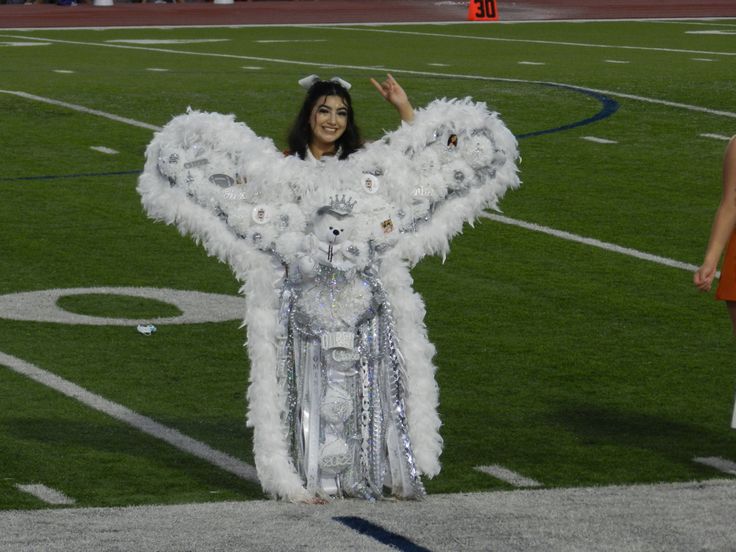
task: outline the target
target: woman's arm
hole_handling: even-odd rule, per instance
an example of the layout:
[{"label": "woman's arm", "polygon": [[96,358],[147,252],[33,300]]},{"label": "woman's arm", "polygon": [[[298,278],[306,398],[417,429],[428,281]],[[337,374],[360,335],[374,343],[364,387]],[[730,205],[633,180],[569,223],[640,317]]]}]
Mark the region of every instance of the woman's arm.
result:
[{"label": "woman's arm", "polygon": [[726,150],[723,167],[723,188],[721,200],[715,216],[703,264],[695,273],[693,279],[695,286],[704,291],[709,291],[716,273],[718,263],[723,252],[736,225],[736,136],[729,143]]},{"label": "woman's arm", "polygon": [[387,78],[383,83],[379,83],[372,77],[371,81],[380,94],[390,103],[396,108],[402,120],[406,122],[411,122],[414,117],[414,111],[406,93],[403,89],[391,74],[387,74]]}]

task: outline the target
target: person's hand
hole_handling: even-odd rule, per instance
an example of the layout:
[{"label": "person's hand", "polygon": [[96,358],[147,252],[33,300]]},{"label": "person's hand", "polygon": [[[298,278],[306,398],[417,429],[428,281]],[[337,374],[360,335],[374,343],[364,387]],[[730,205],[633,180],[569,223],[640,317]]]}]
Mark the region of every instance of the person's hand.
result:
[{"label": "person's hand", "polygon": [[705,292],[710,291],[716,272],[716,265],[709,263],[705,263],[694,273],[693,282],[698,289]]},{"label": "person's hand", "polygon": [[374,86],[384,99],[393,105],[397,110],[404,121],[410,122],[413,118],[413,108],[406,93],[399,83],[395,79],[389,72],[385,81],[380,83],[373,78],[370,79]]},{"label": "person's hand", "polygon": [[386,80],[380,83],[373,78],[370,79],[372,83],[379,93],[390,103],[395,106],[401,105],[409,102],[407,95],[403,89],[390,73],[387,76]]}]

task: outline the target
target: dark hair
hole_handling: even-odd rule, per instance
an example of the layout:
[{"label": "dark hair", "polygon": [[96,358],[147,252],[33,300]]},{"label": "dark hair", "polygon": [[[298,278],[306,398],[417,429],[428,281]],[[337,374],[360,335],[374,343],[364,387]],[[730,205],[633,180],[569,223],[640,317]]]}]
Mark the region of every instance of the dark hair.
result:
[{"label": "dark hair", "polygon": [[338,83],[331,81],[316,81],[309,89],[299,112],[292,126],[288,136],[288,150],[290,154],[298,155],[301,159],[305,158],[307,148],[313,137],[310,121],[311,114],[316,103],[322,96],[339,96],[347,106],[348,110],[346,129],[342,136],[336,142],[336,147],[340,150],[339,159],[344,159],[362,147],[363,143],[358,127],[355,123],[351,97],[347,89]]}]

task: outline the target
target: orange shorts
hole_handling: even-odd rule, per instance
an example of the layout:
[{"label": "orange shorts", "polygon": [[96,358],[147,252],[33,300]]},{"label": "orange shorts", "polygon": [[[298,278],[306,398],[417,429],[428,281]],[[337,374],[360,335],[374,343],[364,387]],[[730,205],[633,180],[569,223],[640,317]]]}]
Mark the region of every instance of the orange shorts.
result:
[{"label": "orange shorts", "polygon": [[736,301],[736,231],[731,235],[722,264],[720,278],[716,293],[716,299],[728,301]]}]

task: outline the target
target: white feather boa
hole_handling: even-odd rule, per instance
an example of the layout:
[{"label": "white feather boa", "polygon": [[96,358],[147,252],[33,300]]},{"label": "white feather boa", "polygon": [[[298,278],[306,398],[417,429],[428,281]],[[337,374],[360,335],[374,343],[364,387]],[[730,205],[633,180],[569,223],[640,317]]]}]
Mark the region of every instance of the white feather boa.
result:
[{"label": "white feather boa", "polygon": [[[343,161],[329,160],[314,166],[292,157],[284,158],[271,141],[259,137],[232,116],[195,112],[177,117],[155,136],[147,151],[147,161],[138,186],[144,207],[151,218],[176,225],[182,234],[192,235],[210,254],[229,264],[243,284],[241,291],[246,298],[247,347],[251,365],[248,395],[248,425],[253,427],[255,463],[263,489],[270,495],[296,501],[310,497],[290,458],[282,389],[277,378],[279,301],[285,275],[283,267],[296,261],[313,212],[342,194],[357,202],[354,214],[359,222],[353,242],[370,245],[380,255],[379,276],[392,304],[400,350],[405,362],[407,392],[406,405],[409,434],[418,469],[429,478],[439,473],[442,442],[438,412],[439,398],[432,359],[436,350],[428,340],[424,320],[425,308],[421,298],[412,288],[411,267],[427,254],[447,255],[450,239],[488,207],[495,208],[506,190],[518,186],[515,161],[518,155],[515,139],[497,116],[481,104],[466,100],[438,100],[416,113],[416,119]],[[368,174],[375,185],[364,185]]]}]

